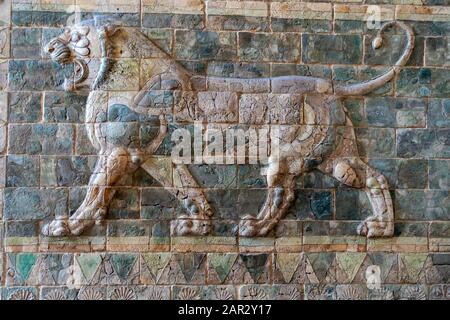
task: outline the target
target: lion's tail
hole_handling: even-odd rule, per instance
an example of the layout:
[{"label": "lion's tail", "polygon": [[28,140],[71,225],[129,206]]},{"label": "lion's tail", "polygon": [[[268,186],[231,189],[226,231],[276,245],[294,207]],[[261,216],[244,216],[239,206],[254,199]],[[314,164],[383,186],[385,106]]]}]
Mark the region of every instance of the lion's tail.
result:
[{"label": "lion's tail", "polygon": [[364,95],[382,86],[393,78],[400,67],[405,65],[412,53],[414,46],[414,34],[411,28],[402,22],[396,21],[393,21],[386,23],[381,27],[372,43],[373,48],[378,50],[382,45],[382,33],[388,28],[392,26],[399,26],[405,33],[407,37],[407,43],[403,53],[394,65],[387,72],[382,75],[368,81],[351,85],[340,85],[338,84],[334,85],[334,93],[340,95]]}]

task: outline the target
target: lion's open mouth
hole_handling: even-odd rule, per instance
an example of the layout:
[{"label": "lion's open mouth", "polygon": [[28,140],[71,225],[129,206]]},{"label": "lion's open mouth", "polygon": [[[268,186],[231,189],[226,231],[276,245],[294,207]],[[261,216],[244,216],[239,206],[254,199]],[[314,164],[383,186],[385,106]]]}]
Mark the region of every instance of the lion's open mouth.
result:
[{"label": "lion's open mouth", "polygon": [[50,44],[47,50],[52,60],[58,63],[63,64],[70,62],[71,52],[69,48],[64,44],[58,43],[57,43],[50,46]]}]

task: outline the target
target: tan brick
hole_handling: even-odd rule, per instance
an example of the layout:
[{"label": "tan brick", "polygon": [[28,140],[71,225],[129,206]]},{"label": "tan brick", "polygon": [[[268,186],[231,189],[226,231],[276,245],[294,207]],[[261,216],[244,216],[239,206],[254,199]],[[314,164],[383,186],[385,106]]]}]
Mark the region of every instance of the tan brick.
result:
[{"label": "tan brick", "polygon": [[301,19],[319,19],[332,20],[332,3],[313,3],[291,2],[272,2],[271,5],[271,16],[277,18],[283,18],[290,19],[294,18]]},{"label": "tan brick", "polygon": [[160,13],[183,14],[202,14],[203,12],[204,5],[202,0],[143,0],[143,13]]},{"label": "tan brick", "polygon": [[265,2],[249,1],[210,1],[207,5],[207,15],[237,15],[255,17],[264,17],[268,16],[268,7]]}]

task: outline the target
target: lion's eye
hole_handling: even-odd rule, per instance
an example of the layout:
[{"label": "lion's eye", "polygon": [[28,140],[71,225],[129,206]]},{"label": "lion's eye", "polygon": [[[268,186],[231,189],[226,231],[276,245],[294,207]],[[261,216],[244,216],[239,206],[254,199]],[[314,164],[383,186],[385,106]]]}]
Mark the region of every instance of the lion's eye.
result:
[{"label": "lion's eye", "polygon": [[54,50],[54,48],[49,48],[48,51],[50,53],[52,53]]}]

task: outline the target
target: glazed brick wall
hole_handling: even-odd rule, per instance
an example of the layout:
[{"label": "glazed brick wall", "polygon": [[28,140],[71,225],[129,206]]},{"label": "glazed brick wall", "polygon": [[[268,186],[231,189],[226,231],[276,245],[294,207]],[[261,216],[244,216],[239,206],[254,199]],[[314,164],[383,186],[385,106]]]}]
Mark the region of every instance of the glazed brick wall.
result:
[{"label": "glazed brick wall", "polygon": [[[27,0],[0,0],[0,237],[0,298],[67,299],[188,299],[348,299],[450,299],[450,4],[449,0],[258,1],[146,0],[79,0],[47,1],[42,4]],[[310,75],[350,83],[366,80],[382,73],[397,59],[405,44],[404,36],[393,31],[386,34],[386,46],[375,52],[370,45],[376,31],[367,27],[366,14],[369,4],[380,7],[382,21],[401,20],[413,28],[417,39],[412,57],[391,82],[364,97],[346,98],[344,102],[355,127],[361,157],[387,176],[394,201],[396,225],[394,238],[369,240],[356,235],[355,227],[372,212],[363,191],[345,187],[316,171],[298,178],[295,202],[286,217],[267,238],[237,238],[232,231],[242,216],[257,213],[264,200],[266,182],[256,165],[189,166],[215,210],[213,234],[207,237],[171,237],[169,229],[170,220],[183,213],[179,203],[142,170],[138,170],[118,192],[111,206],[105,223],[77,238],[48,238],[40,235],[40,226],[57,215],[68,215],[76,210],[82,200],[97,157],[86,135],[83,122],[87,92],[65,93],[63,89],[64,71],[50,60],[42,48],[52,37],[59,35],[73,16],[73,8],[81,8],[80,19],[88,19],[95,15],[114,16],[126,26],[140,28],[164,50],[192,72],[216,76],[254,78],[287,75]],[[364,272],[370,264],[380,266],[382,289],[368,289]],[[115,120],[123,120],[119,111]]]}]

